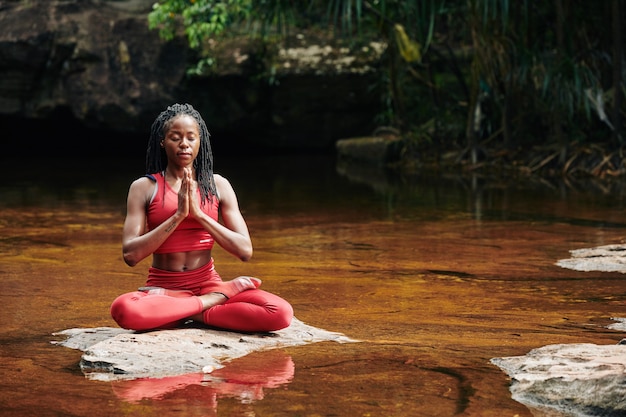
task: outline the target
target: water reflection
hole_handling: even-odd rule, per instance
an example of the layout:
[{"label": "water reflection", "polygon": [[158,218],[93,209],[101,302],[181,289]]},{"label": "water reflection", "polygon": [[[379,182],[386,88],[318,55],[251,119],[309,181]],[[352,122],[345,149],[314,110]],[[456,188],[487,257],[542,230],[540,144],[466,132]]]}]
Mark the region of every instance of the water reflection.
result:
[{"label": "water reflection", "polygon": [[10,160],[2,160],[0,164],[0,174],[4,180],[0,185],[0,207],[32,207],[55,208],[71,206],[86,207],[109,207],[113,205],[124,207],[126,195],[131,181],[142,174],[143,164],[140,159],[100,159],[87,160],[83,159],[69,160],[60,158],[55,160],[33,159],[26,164],[22,161]]},{"label": "water reflection", "polygon": [[[261,214],[287,213],[292,216],[308,211],[313,203],[320,210],[328,210],[342,216],[344,209],[352,210],[355,205],[367,210],[373,217],[394,219],[427,216],[432,219],[450,216],[471,216],[474,220],[505,219],[519,220],[521,216],[534,221],[532,216],[558,213],[561,217],[568,207],[576,205],[577,211],[586,206],[590,210],[608,207],[620,215],[602,221],[622,226],[622,210],[626,208],[626,181],[601,181],[589,178],[576,180],[563,178],[550,180],[530,178],[510,179],[484,178],[477,174],[423,173],[415,175],[402,175],[385,168],[335,161],[332,155],[301,156],[216,157],[215,170],[229,178],[237,192],[243,209]],[[25,167],[12,160],[2,161],[0,172],[5,181],[0,184],[0,207],[41,207],[55,209],[62,207],[107,208],[125,209],[126,193],[131,182],[143,174],[144,163],[141,156],[128,159],[63,161],[33,160]],[[294,180],[298,182],[297,188],[292,185]],[[547,221],[555,220],[543,217]]]},{"label": "water reflection", "polygon": [[[510,177],[484,176],[478,173],[423,172],[411,175],[403,175],[383,167],[374,167],[350,162],[338,161],[336,169],[338,174],[352,182],[367,186],[383,199],[390,218],[414,218],[422,213],[439,218],[454,216],[468,216],[477,222],[493,220],[564,222],[576,225],[586,224],[594,226],[622,228],[626,227],[623,212],[626,207],[626,182],[620,179],[574,178],[557,177],[552,179],[528,177],[514,178]],[[609,216],[605,211],[601,217],[594,219],[586,218],[597,210],[610,208]],[[579,216],[571,217],[566,214],[576,212]],[[424,211],[408,210],[420,208]]]},{"label": "water reflection", "polygon": [[145,378],[115,381],[111,383],[113,391],[118,398],[128,403],[137,403],[147,399],[163,401],[172,401],[181,400],[193,402],[197,407],[200,403],[213,412],[212,416],[217,414],[219,398],[232,398],[237,400],[242,404],[251,404],[264,398],[266,389],[275,389],[290,383],[294,376],[295,366],[290,356],[280,351],[269,351],[261,354],[254,354],[243,357],[226,364],[223,368],[215,370],[210,373],[197,373],[161,378]]}]

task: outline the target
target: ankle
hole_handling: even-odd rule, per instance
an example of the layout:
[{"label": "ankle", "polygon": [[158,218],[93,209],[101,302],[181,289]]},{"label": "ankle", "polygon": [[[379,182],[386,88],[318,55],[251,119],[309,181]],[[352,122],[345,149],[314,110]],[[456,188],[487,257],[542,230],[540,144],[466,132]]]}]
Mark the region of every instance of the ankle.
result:
[{"label": "ankle", "polygon": [[199,297],[203,307],[203,311],[209,308],[223,303],[229,299],[225,294],[218,292],[212,292],[210,293],[204,294]]}]

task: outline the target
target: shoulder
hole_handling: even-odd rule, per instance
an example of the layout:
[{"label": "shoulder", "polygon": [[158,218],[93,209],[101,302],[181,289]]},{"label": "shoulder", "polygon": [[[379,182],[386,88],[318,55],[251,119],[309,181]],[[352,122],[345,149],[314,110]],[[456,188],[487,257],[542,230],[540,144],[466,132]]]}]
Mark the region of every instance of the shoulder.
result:
[{"label": "shoulder", "polygon": [[215,174],[213,175],[215,182],[216,186],[225,185],[230,185],[230,183],[226,178],[219,174]]},{"label": "shoulder", "polygon": [[131,183],[129,190],[129,195],[138,195],[151,196],[157,184],[155,176],[143,176],[136,179]]},{"label": "shoulder", "polygon": [[131,189],[134,188],[138,188],[151,187],[155,185],[156,184],[156,180],[155,176],[151,175],[150,176],[146,175],[136,179],[130,185]]},{"label": "shoulder", "polygon": [[233,189],[231,184],[229,180],[221,175],[219,174],[214,174],[214,179],[218,194],[222,191],[226,191],[231,190]]},{"label": "shoulder", "polygon": [[219,174],[214,174],[214,178],[218,199],[222,202],[228,201],[231,198],[235,196],[235,194],[232,186],[228,179]]}]

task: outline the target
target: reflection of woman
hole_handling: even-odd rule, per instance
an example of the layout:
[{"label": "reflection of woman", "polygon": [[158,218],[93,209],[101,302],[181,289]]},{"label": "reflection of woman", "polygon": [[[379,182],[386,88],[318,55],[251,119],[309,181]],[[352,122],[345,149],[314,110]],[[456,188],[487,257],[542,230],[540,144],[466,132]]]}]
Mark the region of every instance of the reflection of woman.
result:
[{"label": "reflection of woman", "polygon": [[198,373],[161,378],[150,378],[116,381],[112,382],[113,390],[117,397],[128,402],[138,402],[144,399],[162,400],[168,398],[184,398],[186,402],[195,398],[208,405],[213,409],[217,409],[217,398],[222,397],[240,398],[244,403],[264,399],[264,388],[275,388],[290,382],[294,375],[295,367],[291,357],[279,351],[264,352],[261,360],[256,357],[244,357],[227,364],[224,368],[216,370],[209,375]]},{"label": "reflection of woman", "polygon": [[208,130],[200,114],[190,105],[175,104],[163,111],[153,123],[146,155],[146,175],[134,181],[130,186],[127,202],[127,213],[123,229],[123,254],[126,264],[133,266],[152,254],[152,263],[147,280],[147,287],[119,296],[111,306],[112,317],[123,328],[138,330],[175,327],[189,318],[211,326],[238,331],[272,331],[288,327],[293,316],[292,306],[282,298],[259,289],[261,280],[243,276],[224,282],[215,269],[211,250],[215,242],[244,262],[251,258],[253,250],[247,226],[239,208],[235,192],[227,179],[213,172],[213,162]]}]

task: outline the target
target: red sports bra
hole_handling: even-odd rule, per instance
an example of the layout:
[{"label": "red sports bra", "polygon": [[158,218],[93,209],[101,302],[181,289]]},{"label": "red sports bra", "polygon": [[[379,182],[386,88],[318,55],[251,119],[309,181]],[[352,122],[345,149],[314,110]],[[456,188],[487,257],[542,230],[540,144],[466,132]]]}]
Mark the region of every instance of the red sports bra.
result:
[{"label": "red sports bra", "polygon": [[[195,219],[186,217],[178,226],[163,244],[154,252],[158,254],[163,253],[185,252],[195,250],[211,250],[214,244],[214,238]],[[169,185],[165,180],[163,172],[146,176],[156,182],[155,190],[148,207],[147,214],[148,230],[152,230],[165,221],[175,213],[178,207],[178,195]],[[206,200],[201,210],[214,219],[218,219],[219,200],[214,195],[212,201]],[[200,191],[198,191],[198,199],[200,196]]]}]

